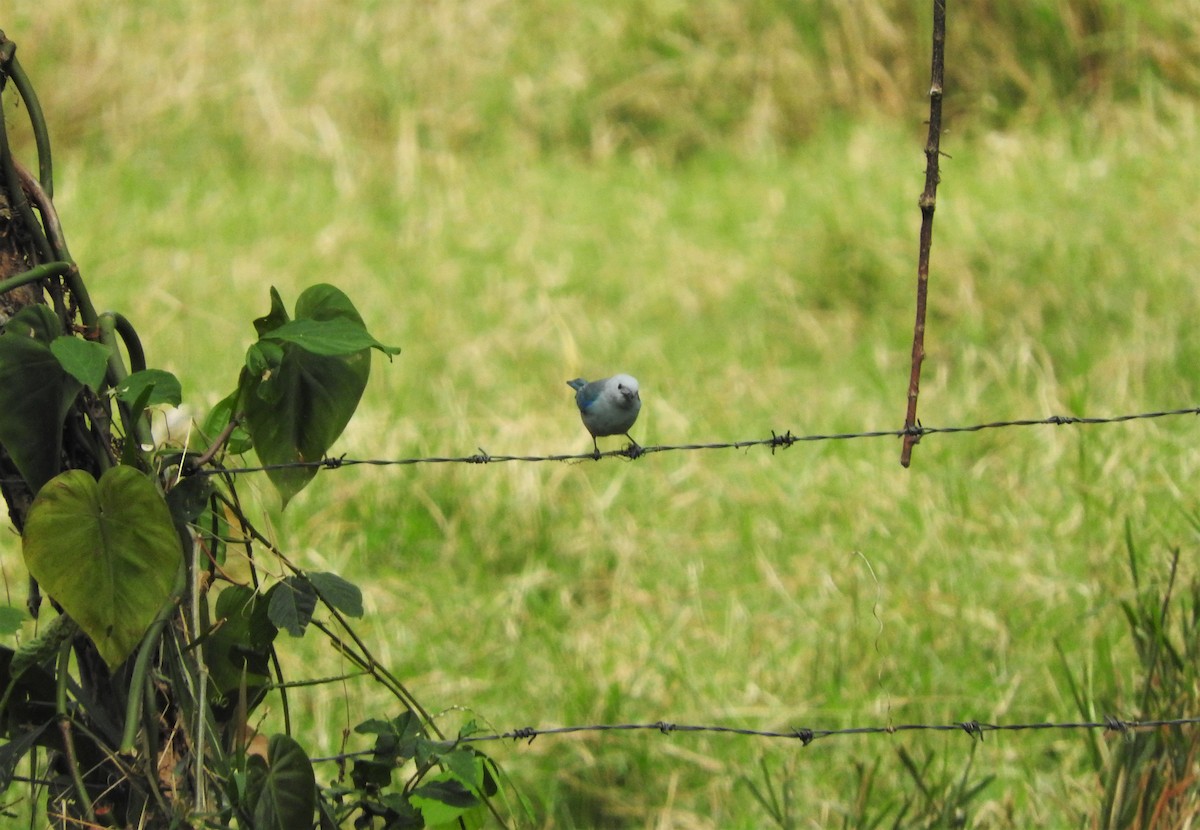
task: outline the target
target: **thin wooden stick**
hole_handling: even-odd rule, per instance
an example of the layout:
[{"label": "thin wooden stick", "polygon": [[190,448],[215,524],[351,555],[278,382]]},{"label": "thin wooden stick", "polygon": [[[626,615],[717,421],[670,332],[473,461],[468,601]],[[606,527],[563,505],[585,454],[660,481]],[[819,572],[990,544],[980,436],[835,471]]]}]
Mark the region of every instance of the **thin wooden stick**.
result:
[{"label": "thin wooden stick", "polygon": [[911,372],[907,398],[907,409],[901,461],[902,467],[910,466],[912,450],[921,437],[917,432],[917,406],[921,368],[925,356],[924,342],[930,255],[937,186],[939,182],[939,164],[943,90],[946,0],[933,0],[933,38],[932,49],[929,129],[925,152],[927,160],[925,186],[919,200],[922,217],[919,241],[919,249],[916,316],[913,339]]}]

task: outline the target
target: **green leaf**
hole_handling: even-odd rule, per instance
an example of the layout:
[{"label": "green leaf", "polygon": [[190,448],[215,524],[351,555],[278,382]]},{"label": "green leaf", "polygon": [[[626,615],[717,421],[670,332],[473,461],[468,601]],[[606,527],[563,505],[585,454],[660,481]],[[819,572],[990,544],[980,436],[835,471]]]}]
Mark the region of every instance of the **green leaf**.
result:
[{"label": "green leaf", "polygon": [[327,572],[309,572],[308,578],[324,602],[345,615],[355,618],[361,618],[364,614],[361,590],[355,585],[335,574]]},{"label": "green leaf", "polygon": [[311,762],[300,745],[287,735],[277,734],[269,738],[266,775],[256,781],[250,797],[254,804],[253,827],[257,830],[293,830],[312,826],[316,802],[316,781]]},{"label": "green leaf", "polygon": [[22,476],[35,493],[61,469],[62,434],[66,416],[82,385],[65,371],[59,360],[50,349],[49,343],[62,332],[57,319],[44,305],[25,307],[9,321],[0,340],[0,443],[6,448]]},{"label": "green leaf", "polygon": [[33,503],[22,535],[26,567],[48,595],[55,599],[93,641],[109,668],[115,668],[129,656],[168,597],[182,560],[180,543],[166,502],[149,477],[126,465],[107,469],[98,482],[87,471],[67,471],[48,482]]},{"label": "green leaf", "polygon": [[347,318],[337,318],[322,320],[308,318],[291,321],[262,336],[266,339],[277,340],[296,344],[313,354],[330,355],[341,355],[350,354],[365,348],[374,347],[389,355],[399,354],[400,349],[386,346],[369,334],[363,325]]},{"label": "green leaf", "polygon": [[439,759],[456,778],[473,791],[478,791],[482,784],[483,776],[483,768],[481,756],[470,748],[460,748],[440,755]]},{"label": "green leaf", "polygon": [[[380,803],[386,807],[389,812],[386,817],[387,821],[387,830],[415,830],[430,827],[423,819],[421,815],[411,803],[406,792],[382,792],[379,797]],[[466,825],[467,828],[482,827],[482,823],[477,825]]]},{"label": "green leaf", "polygon": [[268,617],[267,602],[252,589],[241,586],[228,586],[218,595],[215,607],[215,622],[204,645],[204,654],[215,690],[219,696],[229,698],[237,693],[244,678],[253,700],[258,697],[257,692],[269,682],[269,649],[277,634],[277,630]]},{"label": "green leaf", "polygon": [[310,621],[317,602],[317,595],[312,585],[308,580],[298,576],[290,576],[270,589],[269,594],[268,614],[272,623],[279,628],[285,629],[294,637],[301,637]]},{"label": "green leaf", "polygon": [[51,309],[44,305],[34,305],[25,307],[12,317],[5,326],[5,333],[26,338],[37,340],[47,345],[63,333],[60,321]]},{"label": "green leaf", "polygon": [[27,617],[27,613],[20,609],[9,606],[0,606],[0,634],[13,634],[19,630]]},{"label": "green leaf", "polygon": [[323,283],[311,286],[299,296],[296,306],[296,316],[298,320],[309,318],[321,321],[331,321],[337,319],[354,320],[363,328],[363,332],[371,341],[371,345],[390,356],[400,353],[400,348],[385,346],[366,332],[361,319],[355,307],[347,295],[335,286]]},{"label": "green leaf", "polygon": [[103,383],[108,364],[109,349],[100,343],[72,336],[60,336],[51,341],[50,350],[66,372],[82,384],[97,392]]},{"label": "green leaf", "polygon": [[148,389],[152,390],[144,405],[149,406],[165,404],[177,406],[183,401],[180,383],[172,373],[158,369],[147,369],[129,374],[116,388],[116,396],[124,402],[133,404]]},{"label": "green leaf", "polygon": [[[261,463],[268,466],[321,461],[332,443],[340,436],[358,404],[370,374],[370,355],[368,347],[349,354],[316,354],[291,342],[269,342],[270,333],[288,323],[277,292],[272,288],[272,313],[254,322],[262,340],[248,351],[248,362],[239,380],[239,402]],[[345,320],[362,327],[361,317],[345,295],[333,286],[319,285],[306,290],[295,305],[298,320]],[[315,465],[268,470],[268,476],[280,493],[284,506],[317,475]]]},{"label": "green leaf", "polygon": [[437,826],[453,821],[480,803],[478,797],[458,780],[452,773],[443,772],[429,778],[410,793],[410,802],[419,809],[427,826]]},{"label": "green leaf", "polygon": [[[240,392],[236,390],[217,404],[209,413],[205,419],[202,428],[202,433],[209,442],[215,440],[238,413],[234,410],[237,405]],[[253,445],[251,438],[244,428],[237,426],[233,431],[225,444],[225,451],[231,454],[239,454],[249,451]]]}]

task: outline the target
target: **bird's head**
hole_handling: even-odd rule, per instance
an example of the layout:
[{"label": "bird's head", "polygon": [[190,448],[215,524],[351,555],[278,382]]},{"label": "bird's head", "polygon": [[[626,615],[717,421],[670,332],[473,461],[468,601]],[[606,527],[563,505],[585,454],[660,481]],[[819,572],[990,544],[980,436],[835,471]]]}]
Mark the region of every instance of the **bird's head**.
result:
[{"label": "bird's head", "polygon": [[612,377],[612,384],[616,391],[618,400],[626,406],[631,406],[636,402],[640,402],[639,392],[639,388],[637,380],[631,376],[626,374],[619,374]]}]

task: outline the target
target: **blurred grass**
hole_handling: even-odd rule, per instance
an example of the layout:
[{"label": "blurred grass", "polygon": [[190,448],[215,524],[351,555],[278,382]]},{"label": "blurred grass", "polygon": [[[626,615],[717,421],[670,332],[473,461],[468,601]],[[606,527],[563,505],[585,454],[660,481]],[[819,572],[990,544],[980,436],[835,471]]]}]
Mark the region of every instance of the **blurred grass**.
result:
[{"label": "blurred grass", "polygon": [[[311,0],[210,9],[186,2],[106,9],[50,0],[1,21],[41,94],[58,154],[57,201],[70,242],[99,306],[118,308],[138,325],[152,361],[179,374],[188,397],[203,408],[228,392],[273,283],[290,304],[306,284],[328,280],[349,291],[378,337],[406,348],[391,366],[379,359],[361,411],[336,451],[356,456],[583,451],[587,443],[564,380],[621,370],[639,377],[647,406],[633,434],[645,444],[897,427],[907,378],[928,55],[927,10],[896,2],[778,4],[718,2],[336,4]],[[1137,671],[1133,652],[1120,643],[1124,519],[1131,518],[1150,548],[1195,538],[1183,512],[1198,468],[1191,421],[1176,419],[1111,427],[1014,430],[926,439],[904,472],[895,441],[803,444],[782,452],[667,453],[628,463],[348,469],[322,476],[275,525],[281,546],[306,566],[342,572],[367,591],[366,638],[430,708],[465,707],[496,727],[663,720],[781,729],[927,721],[1070,719],[1075,709],[1054,643],[1107,679]],[[1193,271],[1197,256],[1197,4],[1041,2],[951,8],[948,64],[950,122],[936,224],[922,420],[931,425],[1053,414],[1109,414],[1194,404],[1200,345]],[[834,826],[853,813],[865,765],[880,762],[870,809],[894,807],[914,785],[891,744],[966,766],[966,736],[833,739],[806,748],[708,736],[575,737],[489,748],[535,801],[545,826],[759,826],[764,815],[736,781],[766,760],[789,773],[808,826]],[[1099,792],[1081,734],[992,736],[974,755],[974,773],[997,776],[974,815],[982,826],[1062,825],[1089,814]],[[351,686],[304,697],[305,743],[313,752],[337,750],[341,731],[383,704],[369,689]],[[294,676],[337,672],[315,640],[286,643]],[[10,585],[21,576],[15,543],[4,550]],[[24,117],[5,96],[10,127]]]}]

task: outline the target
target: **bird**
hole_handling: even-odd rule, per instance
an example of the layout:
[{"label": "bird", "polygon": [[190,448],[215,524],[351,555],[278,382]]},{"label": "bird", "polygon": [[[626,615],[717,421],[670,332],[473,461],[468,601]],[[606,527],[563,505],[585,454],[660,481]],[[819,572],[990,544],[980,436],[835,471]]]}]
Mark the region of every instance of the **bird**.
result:
[{"label": "bird", "polygon": [[641,406],[638,381],[628,374],[618,374],[590,382],[580,377],[566,382],[576,392],[575,399],[584,425],[593,437],[594,458],[599,459],[600,453],[596,439],[599,437],[624,434],[632,443],[634,449],[640,449],[639,444],[628,433],[637,419]]}]

